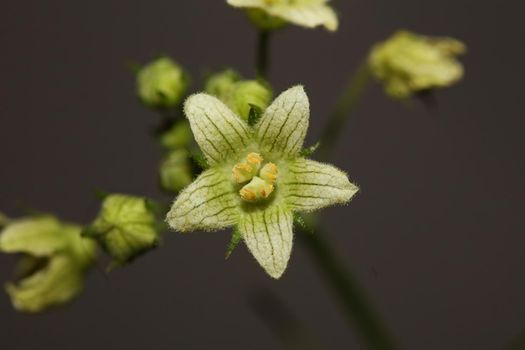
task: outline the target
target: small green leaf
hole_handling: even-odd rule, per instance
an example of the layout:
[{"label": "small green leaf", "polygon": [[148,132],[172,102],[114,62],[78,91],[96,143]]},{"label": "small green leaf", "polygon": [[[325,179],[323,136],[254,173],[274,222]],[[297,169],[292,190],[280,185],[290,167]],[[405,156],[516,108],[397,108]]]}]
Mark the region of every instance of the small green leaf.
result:
[{"label": "small green leaf", "polygon": [[94,193],[96,198],[100,200],[104,200],[105,198],[109,196],[109,193],[103,190],[99,189],[94,189]]},{"label": "small green leaf", "polygon": [[0,228],[7,226],[9,224],[10,220],[7,216],[0,212]]},{"label": "small green leaf", "polygon": [[138,74],[141,68],[141,65],[138,63],[134,61],[130,61],[126,63],[126,68],[131,72],[135,74]]},{"label": "small green leaf", "polygon": [[313,228],[308,225],[303,217],[298,213],[294,213],[294,222],[300,229],[309,234],[313,234],[314,233]]},{"label": "small green leaf", "polygon": [[231,239],[228,245],[227,250],[225,255],[225,259],[228,259],[231,255],[232,253],[238,245],[242,240],[242,236],[238,228],[236,226],[233,230]]},{"label": "small green leaf", "polygon": [[202,153],[200,152],[192,152],[190,155],[190,156],[192,160],[201,170],[205,170],[209,168],[209,165],[206,159]]},{"label": "small green leaf", "polygon": [[250,126],[254,126],[258,122],[262,115],[262,111],[260,107],[256,106],[257,105],[250,104],[250,110],[248,116],[248,123]]},{"label": "small green leaf", "polygon": [[300,151],[299,155],[303,157],[309,157],[319,148],[320,144],[320,142],[316,142],[315,144]]}]

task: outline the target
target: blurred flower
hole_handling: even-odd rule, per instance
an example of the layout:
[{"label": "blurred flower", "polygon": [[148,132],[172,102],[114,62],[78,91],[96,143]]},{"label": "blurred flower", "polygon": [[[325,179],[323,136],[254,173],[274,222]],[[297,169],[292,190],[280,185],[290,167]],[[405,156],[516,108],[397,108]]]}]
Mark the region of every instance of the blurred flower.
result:
[{"label": "blurred flower", "polygon": [[242,79],[241,75],[235,71],[231,69],[226,69],[226,70],[213,74],[206,79],[204,90],[208,93],[217,97],[221,99],[229,95],[235,84]]},{"label": "blurred flower", "polygon": [[243,119],[247,121],[251,108],[254,106],[262,110],[266,109],[271,101],[272,96],[272,92],[269,88],[258,81],[254,80],[248,80],[242,81],[236,83],[226,103],[232,110],[235,113]]},{"label": "blurred flower", "polygon": [[12,221],[0,234],[0,251],[7,253],[23,253],[18,265],[18,281],[6,284],[6,289],[11,298],[13,305],[17,310],[27,312],[37,312],[42,311],[50,307],[64,304],[70,301],[82,291],[84,284],[85,273],[93,262],[96,254],[96,244],[90,239],[81,237],[81,227],[75,225],[62,223],[52,216],[43,216],[39,217],[27,218]]},{"label": "blurred flower", "polygon": [[288,22],[300,26],[311,28],[322,26],[331,31],[337,30],[338,24],[337,16],[333,9],[328,4],[329,0],[226,0],[232,6],[246,9],[250,18],[256,25],[265,30],[277,28]]},{"label": "blurred flower", "polygon": [[120,194],[111,194],[104,199],[101,210],[98,216],[90,226],[84,230],[83,235],[96,239],[113,259],[113,265],[121,265],[130,261],[139,255],[156,246],[158,242],[158,228],[156,222],[153,206],[146,198]]},{"label": "blurred flower", "polygon": [[387,94],[395,98],[406,98],[417,92],[428,90],[435,88],[451,86],[463,77],[463,67],[455,57],[465,52],[465,45],[456,39],[448,38],[435,38],[418,35],[407,31],[399,31],[390,38],[383,42],[376,45],[372,50],[369,57],[369,66],[374,76],[383,83]]},{"label": "blurred flower", "polygon": [[285,270],[291,253],[293,235],[292,228],[294,211],[308,212],[334,204],[348,202],[359,189],[350,183],[345,173],[332,166],[305,159],[299,155],[308,126],[309,116],[309,102],[302,86],[296,86],[282,93],[266,110],[257,124],[253,128],[236,116],[228,107],[215,97],[202,93],[191,96],[186,102],[184,109],[196,139],[210,166],[191,184],[180,193],[167,216],[167,221],[172,228],[182,232],[197,230],[211,231],[235,225],[252,254],[271,277],[279,278]]},{"label": "blurred flower", "polygon": [[272,92],[268,84],[255,80],[243,80],[239,74],[232,70],[228,70],[211,75],[205,84],[205,91],[217,97],[223,102],[236,114],[243,119],[247,120],[252,107],[255,107],[262,111],[267,107],[271,100],[272,96]]},{"label": "blurred flower", "polygon": [[180,149],[171,151],[162,163],[159,170],[160,179],[162,188],[165,190],[173,192],[178,192],[191,183],[193,179],[191,166],[188,151],[184,149]]},{"label": "blurred flower", "polygon": [[137,92],[139,97],[144,104],[152,108],[161,109],[168,109],[174,107],[179,103],[187,89],[189,82],[188,76],[179,65],[167,57],[160,57],[139,69],[137,77]]},{"label": "blurred flower", "polygon": [[181,121],[176,123],[169,129],[163,133],[160,137],[160,142],[163,147],[169,150],[174,150],[189,147],[192,141],[192,135],[191,130],[187,121]]}]

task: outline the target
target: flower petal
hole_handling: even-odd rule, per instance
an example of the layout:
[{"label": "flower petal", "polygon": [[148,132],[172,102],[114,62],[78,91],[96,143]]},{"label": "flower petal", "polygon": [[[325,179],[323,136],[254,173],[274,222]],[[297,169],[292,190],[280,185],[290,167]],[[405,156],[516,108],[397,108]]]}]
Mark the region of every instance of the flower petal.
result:
[{"label": "flower petal", "polygon": [[259,263],[271,277],[278,279],[285,271],[291,253],[293,237],[292,227],[293,219],[292,212],[281,206],[274,205],[262,210],[256,210],[252,212],[243,214],[240,220],[238,227],[250,251]]},{"label": "flower petal", "polygon": [[322,25],[327,29],[331,31],[336,31],[338,27],[338,19],[336,14],[332,8],[324,4],[313,4],[309,5],[299,6],[285,5],[275,6],[275,8],[268,11],[271,14],[282,18],[289,22],[309,28],[313,28]]},{"label": "flower petal", "polygon": [[256,126],[257,137],[259,138],[260,146],[267,152],[274,153],[278,156],[293,157],[301,150],[308,127],[309,117],[309,100],[302,86],[295,86],[285,91],[278,96],[266,110],[261,119]]},{"label": "flower petal", "polygon": [[222,102],[217,98],[207,94],[201,93],[190,96],[185,102],[184,111],[190,122],[190,125],[196,140],[207,159],[209,164],[212,165],[219,163],[233,156],[239,151],[246,148],[251,138],[250,131],[247,125],[237,116]]},{"label": "flower petal", "polygon": [[278,17],[294,24],[309,28],[313,28],[322,25],[327,29],[331,31],[337,30],[338,24],[338,20],[337,16],[332,8],[326,4],[328,0],[303,0],[290,3],[276,1],[270,4],[268,1],[260,0],[227,0],[228,4],[235,7],[252,8],[257,8],[264,11],[273,16]]},{"label": "flower petal", "polygon": [[183,232],[195,230],[217,230],[232,225],[237,222],[239,210],[240,200],[226,171],[222,168],[212,168],[204,172],[191,184],[179,194],[167,216],[167,222],[173,228],[179,231]]},{"label": "flower petal", "polygon": [[301,211],[311,211],[335,204],[346,203],[357,193],[358,187],[350,182],[346,174],[333,166],[302,158],[289,162],[285,173],[279,185],[287,204],[294,210]]},{"label": "flower petal", "polygon": [[15,283],[10,283],[6,284],[6,290],[9,295],[14,306],[17,310],[25,312],[39,312],[53,306],[61,305],[70,301],[82,291],[84,283],[84,270],[77,268],[75,261],[68,256],[64,255],[59,255],[50,259],[49,263],[46,267]]},{"label": "flower petal", "polygon": [[48,216],[20,219],[14,221],[3,230],[0,236],[0,251],[8,253],[25,253],[37,256],[48,256],[62,249],[70,243],[70,235],[55,217]]}]

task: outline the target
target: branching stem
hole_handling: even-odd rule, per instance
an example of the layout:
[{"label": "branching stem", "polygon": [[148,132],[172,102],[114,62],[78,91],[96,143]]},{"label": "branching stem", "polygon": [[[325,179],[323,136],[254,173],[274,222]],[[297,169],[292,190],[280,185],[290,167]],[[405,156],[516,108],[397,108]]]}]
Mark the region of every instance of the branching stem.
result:
[{"label": "branching stem", "polygon": [[341,135],[341,133],[350,116],[355,109],[364,93],[370,79],[370,73],[366,61],[360,64],[345,88],[337,104],[335,109],[327,123],[321,137],[320,153],[322,158],[326,160],[330,157],[334,147]]}]

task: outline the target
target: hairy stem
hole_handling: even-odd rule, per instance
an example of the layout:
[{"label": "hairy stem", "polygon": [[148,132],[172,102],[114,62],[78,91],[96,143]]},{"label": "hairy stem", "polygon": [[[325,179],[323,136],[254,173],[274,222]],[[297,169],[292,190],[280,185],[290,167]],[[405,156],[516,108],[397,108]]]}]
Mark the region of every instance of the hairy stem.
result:
[{"label": "hairy stem", "polygon": [[344,268],[343,262],[338,258],[330,245],[324,238],[321,232],[312,233],[308,232],[302,232],[299,236],[300,240],[308,250],[324,278],[338,298],[347,318],[354,326],[367,349],[372,350],[390,350],[399,349],[395,343],[389,331],[371,305],[365,291],[361,289],[358,282],[350,272]]},{"label": "hairy stem", "polygon": [[267,80],[269,67],[269,53],[270,37],[271,35],[270,31],[261,29],[258,33],[258,37],[256,59],[257,77]]},{"label": "hairy stem", "polygon": [[335,109],[325,127],[322,133],[320,147],[321,157],[325,159],[330,158],[333,149],[341,135],[341,133],[349,117],[356,107],[360,99],[363,95],[369,82],[370,74],[366,60],[360,64],[345,88],[337,104]]}]

